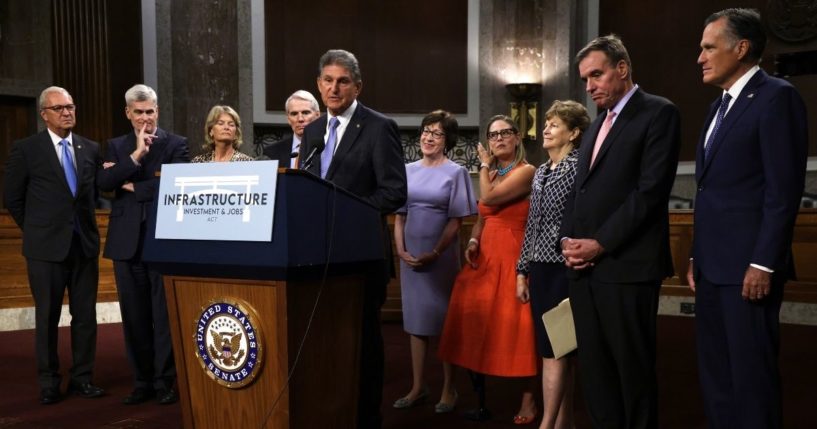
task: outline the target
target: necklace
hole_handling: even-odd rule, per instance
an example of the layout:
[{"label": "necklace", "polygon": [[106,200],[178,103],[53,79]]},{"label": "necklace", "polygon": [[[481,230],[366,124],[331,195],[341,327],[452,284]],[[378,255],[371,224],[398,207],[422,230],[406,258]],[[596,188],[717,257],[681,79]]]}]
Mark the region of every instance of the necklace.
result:
[{"label": "necklace", "polygon": [[514,167],[516,163],[515,161],[513,162],[507,166],[502,168],[498,168],[496,171],[499,176],[503,176],[510,172],[513,167]]}]

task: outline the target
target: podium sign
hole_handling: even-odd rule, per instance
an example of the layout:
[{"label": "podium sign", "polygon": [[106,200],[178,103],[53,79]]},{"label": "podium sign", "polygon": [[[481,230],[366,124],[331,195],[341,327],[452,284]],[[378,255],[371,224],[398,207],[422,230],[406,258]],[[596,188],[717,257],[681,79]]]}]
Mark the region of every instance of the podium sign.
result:
[{"label": "podium sign", "polygon": [[266,161],[225,163],[163,164],[158,199],[155,239],[209,240],[252,241],[271,241],[274,212],[278,160]]}]

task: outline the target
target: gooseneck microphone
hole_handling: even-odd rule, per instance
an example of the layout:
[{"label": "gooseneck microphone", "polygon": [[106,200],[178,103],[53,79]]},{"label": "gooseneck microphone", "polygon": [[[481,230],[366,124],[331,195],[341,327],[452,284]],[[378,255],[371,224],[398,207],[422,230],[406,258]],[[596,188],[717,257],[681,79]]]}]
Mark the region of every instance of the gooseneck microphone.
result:
[{"label": "gooseneck microphone", "polygon": [[324,142],[322,137],[317,137],[310,142],[311,146],[311,149],[302,165],[302,170],[308,170],[312,165],[312,163],[316,155],[322,152],[325,146],[325,142]]}]

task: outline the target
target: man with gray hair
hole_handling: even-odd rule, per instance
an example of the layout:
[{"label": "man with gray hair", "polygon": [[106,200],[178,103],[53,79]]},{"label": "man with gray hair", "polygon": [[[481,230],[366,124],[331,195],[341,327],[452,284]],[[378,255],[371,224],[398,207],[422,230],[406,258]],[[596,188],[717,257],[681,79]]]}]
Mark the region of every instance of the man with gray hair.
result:
[{"label": "man with gray hair", "polygon": [[125,113],[133,128],[131,132],[108,141],[104,167],[97,172],[97,182],[103,191],[114,192],[106,242],[103,256],[112,260],[117,287],[127,356],[134,373],[134,391],[122,401],[127,405],[140,404],[155,396],[160,404],[170,404],[178,401],[174,387],[176,375],[162,276],[153,270],[142,261],[142,246],[146,230],[145,223],[146,215],[152,208],[154,194],[158,185],[157,173],[163,164],[189,162],[187,139],[158,128],[159,105],[155,90],[139,83],[125,93]]},{"label": "man with gray hair", "polygon": [[362,88],[362,79],[357,59],[351,52],[335,49],[326,52],[320,59],[317,86],[328,113],[308,125],[304,132],[300,153],[302,164],[314,147],[324,146],[323,151],[316,156],[307,170],[351,192],[378,209],[383,216],[381,224],[384,248],[384,262],[371,267],[367,272],[363,306],[361,342],[360,389],[358,404],[358,428],[381,428],[380,408],[384,373],[384,350],[379,315],[385,296],[386,286],[393,271],[392,245],[385,216],[394,212],[404,204],[407,198],[406,173],[398,130],[395,121],[359,103],[356,99]]},{"label": "man with gray hair", "polygon": [[792,249],[793,230],[804,186],[807,160],[808,126],[806,107],[796,88],[787,81],[767,75],[759,66],[767,40],[760,14],[752,9],[733,8],[714,13],[705,20],[698,59],[703,83],[721,88],[720,96],[711,104],[699,138],[695,169],[697,192],[695,200],[693,244],[687,279],[695,295],[695,316],[699,374],[708,426],[714,428],[770,429],[784,427],[778,361],[780,343],[779,318],[786,281],[794,277]]},{"label": "man with gray hair", "polygon": [[22,253],[26,259],[29,283],[35,306],[35,349],[42,404],[53,404],[61,400],[58,348],[58,327],[64,293],[68,291],[71,320],[71,345],[73,360],[68,391],[89,398],[103,396],[104,390],[91,384],[95,355],[97,328],[95,304],[97,296],[99,237],[95,215],[96,188],[95,179],[97,167],[100,162],[98,144],[72,132],[76,122],[76,107],[70,94],[65,89],[54,86],[42,91],[39,100],[39,112],[47,130],[14,143],[6,164],[4,199],[6,208],[23,233]]},{"label": "man with gray hair", "polygon": [[264,155],[273,160],[279,160],[279,167],[297,168],[299,160],[298,155],[305,127],[320,116],[320,111],[318,103],[314,96],[310,92],[303,90],[297,90],[285,101],[285,109],[287,116],[287,120],[293,132],[292,136],[286,138],[271,145],[264,149]]}]

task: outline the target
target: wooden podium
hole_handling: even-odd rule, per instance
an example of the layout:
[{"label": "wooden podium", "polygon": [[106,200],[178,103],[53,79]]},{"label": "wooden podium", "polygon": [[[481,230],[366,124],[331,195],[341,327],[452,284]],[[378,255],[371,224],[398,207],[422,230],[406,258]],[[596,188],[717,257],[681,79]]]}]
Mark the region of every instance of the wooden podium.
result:
[{"label": "wooden podium", "polygon": [[362,301],[364,274],[372,264],[383,264],[383,238],[379,211],[354,196],[310,174],[301,171],[279,169],[272,241],[252,242],[154,239],[156,211],[148,216],[148,236],[144,248],[144,259],[164,275],[184,428],[248,427],[253,428],[350,428],[356,426]]}]

